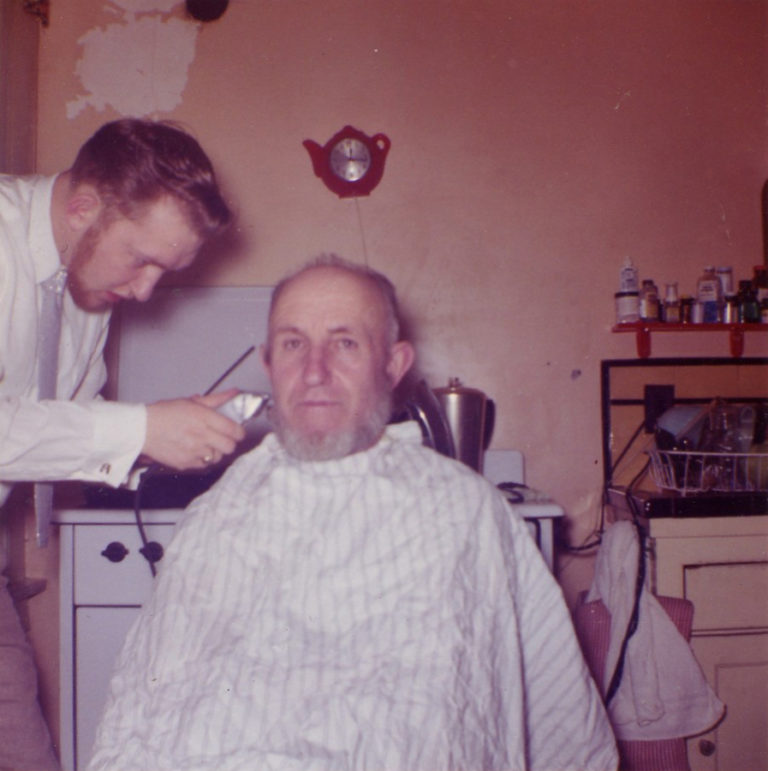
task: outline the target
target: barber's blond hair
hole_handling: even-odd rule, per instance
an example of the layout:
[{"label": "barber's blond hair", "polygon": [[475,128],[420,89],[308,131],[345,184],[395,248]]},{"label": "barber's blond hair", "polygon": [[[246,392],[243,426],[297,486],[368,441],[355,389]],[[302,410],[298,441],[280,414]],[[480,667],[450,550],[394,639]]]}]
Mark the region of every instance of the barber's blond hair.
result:
[{"label": "barber's blond hair", "polygon": [[197,140],[173,122],[123,118],[103,125],[81,147],[70,170],[70,180],[73,188],[82,183],[92,184],[97,190],[112,217],[118,214],[132,219],[140,216],[147,207],[165,195],[171,195],[182,205],[192,227],[205,239],[212,237],[227,227],[233,217],[219,189],[212,164]]}]

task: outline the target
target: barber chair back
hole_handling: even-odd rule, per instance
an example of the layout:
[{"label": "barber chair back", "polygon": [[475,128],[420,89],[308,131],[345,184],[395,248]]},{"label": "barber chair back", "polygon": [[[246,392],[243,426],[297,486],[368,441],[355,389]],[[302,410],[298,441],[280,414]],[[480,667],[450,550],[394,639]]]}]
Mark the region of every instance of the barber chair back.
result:
[{"label": "barber chair back", "polygon": [[[586,592],[582,592],[574,616],[574,623],[584,656],[601,693],[605,693],[604,682],[604,668],[610,637],[610,614],[601,600],[585,602]],[[650,741],[617,741],[620,758],[620,771],[690,771],[687,755],[686,740],[682,737],[668,740]],[[687,599],[659,596],[658,600],[684,638],[690,642],[694,605]]]}]

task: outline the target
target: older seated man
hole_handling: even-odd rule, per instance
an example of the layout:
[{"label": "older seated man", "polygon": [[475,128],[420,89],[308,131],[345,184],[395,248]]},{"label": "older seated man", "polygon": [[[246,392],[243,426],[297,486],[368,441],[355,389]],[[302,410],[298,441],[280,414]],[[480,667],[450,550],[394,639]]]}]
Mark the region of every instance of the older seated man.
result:
[{"label": "older seated man", "polygon": [[612,733],[596,689],[586,670],[561,593],[521,521],[493,485],[464,465],[423,446],[420,428],[414,423],[389,424],[393,390],[414,362],[413,346],[400,338],[395,290],[385,276],[333,257],[312,263],[279,284],[273,295],[263,359],[272,383],[274,433],[231,466],[216,486],[191,504],[166,554],[156,590],[128,637],[118,663],[90,769],[211,769],[437,770],[613,769],[617,759]]}]

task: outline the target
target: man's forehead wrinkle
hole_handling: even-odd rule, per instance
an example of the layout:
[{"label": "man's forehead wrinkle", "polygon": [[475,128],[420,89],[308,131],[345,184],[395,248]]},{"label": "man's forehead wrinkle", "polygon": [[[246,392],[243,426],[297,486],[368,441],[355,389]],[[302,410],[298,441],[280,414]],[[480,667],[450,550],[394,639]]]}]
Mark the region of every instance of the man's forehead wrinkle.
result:
[{"label": "man's forehead wrinkle", "polygon": [[[299,325],[287,323],[285,324],[279,324],[273,327],[273,334],[290,333],[304,334],[304,329]],[[339,324],[330,326],[324,329],[328,333],[334,335],[338,334],[353,333],[356,329],[354,325],[344,324]]]}]

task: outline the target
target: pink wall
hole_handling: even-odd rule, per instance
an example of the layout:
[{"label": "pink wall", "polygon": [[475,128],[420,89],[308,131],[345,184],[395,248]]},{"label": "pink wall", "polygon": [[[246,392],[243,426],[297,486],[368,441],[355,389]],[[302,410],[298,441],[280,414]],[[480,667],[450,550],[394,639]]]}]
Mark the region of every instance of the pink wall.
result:
[{"label": "pink wall", "polygon": [[[599,361],[635,355],[631,336],[611,334],[619,269],[626,254],[660,285],[675,279],[689,293],[704,264],[731,265],[737,277],[747,277],[762,258],[759,195],[768,171],[766,152],[766,3],[759,0],[327,0],[233,0],[222,19],[200,27],[179,106],[152,115],[186,123],[207,147],[240,214],[240,249],[186,279],[213,284],[267,284],[318,251],[335,251],[383,270],[396,280],[417,334],[422,372],[435,387],[454,375],[487,392],[497,402],[498,424],[492,446],[523,449],[530,483],[551,493],[567,509],[575,542],[586,537],[599,515],[600,483]],[[120,114],[108,104],[67,117],[67,105],[84,91],[77,74],[84,34],[128,19],[118,1],[69,0],[51,4],[51,25],[41,35],[38,168],[47,173],[67,166],[80,142],[101,123]],[[392,144],[383,181],[371,197],[357,201],[336,199],[313,175],[302,140],[325,141],[345,123],[390,136]],[[653,338],[655,355],[728,355],[725,337],[699,334]],[[590,561],[565,557],[561,577],[570,595],[589,582]],[[145,0],[131,5],[149,14],[166,7],[163,19],[184,21],[183,4]],[[747,355],[767,355],[768,334],[747,338]]]}]

